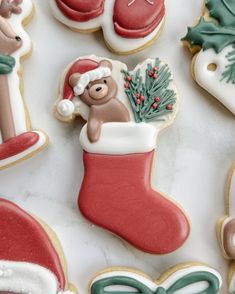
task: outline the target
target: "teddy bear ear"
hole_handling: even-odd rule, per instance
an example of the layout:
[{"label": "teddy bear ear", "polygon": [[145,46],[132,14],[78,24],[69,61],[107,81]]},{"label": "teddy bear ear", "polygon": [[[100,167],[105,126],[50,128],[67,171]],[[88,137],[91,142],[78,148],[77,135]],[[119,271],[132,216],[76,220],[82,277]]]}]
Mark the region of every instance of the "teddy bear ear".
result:
[{"label": "teddy bear ear", "polygon": [[80,79],[81,75],[80,73],[75,73],[71,75],[69,79],[69,83],[72,88],[74,88],[78,83]]},{"label": "teddy bear ear", "polygon": [[113,68],[112,63],[108,60],[101,60],[99,63],[99,67],[108,67],[111,71]]}]

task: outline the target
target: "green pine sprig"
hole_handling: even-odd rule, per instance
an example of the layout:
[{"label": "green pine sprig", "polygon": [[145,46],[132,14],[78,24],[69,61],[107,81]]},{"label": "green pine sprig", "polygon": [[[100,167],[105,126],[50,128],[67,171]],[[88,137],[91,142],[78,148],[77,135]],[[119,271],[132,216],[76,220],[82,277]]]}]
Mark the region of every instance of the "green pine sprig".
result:
[{"label": "green pine sprig", "polygon": [[233,50],[226,55],[226,57],[229,63],[230,64],[226,65],[226,69],[222,74],[222,80],[226,80],[227,83],[230,83],[235,84],[235,45],[233,45]]},{"label": "green pine sprig", "polygon": [[165,120],[164,116],[173,111],[173,107],[176,101],[176,93],[172,90],[168,89],[169,85],[172,80],[171,77],[171,73],[169,67],[166,65],[161,66],[161,61],[157,58],[154,65],[148,64],[145,73],[145,77],[140,76],[140,69],[132,76],[129,71],[122,70],[122,72],[124,75],[125,82],[124,86],[126,90],[125,91],[132,108],[134,115],[135,121],[138,123],[143,122],[160,121]]}]

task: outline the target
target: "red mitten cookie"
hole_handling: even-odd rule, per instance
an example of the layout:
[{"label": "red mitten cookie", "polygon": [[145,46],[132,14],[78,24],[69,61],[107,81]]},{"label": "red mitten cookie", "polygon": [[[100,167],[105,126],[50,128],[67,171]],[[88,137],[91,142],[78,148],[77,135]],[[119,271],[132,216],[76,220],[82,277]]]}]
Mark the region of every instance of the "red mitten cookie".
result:
[{"label": "red mitten cookie", "polygon": [[165,0],[115,0],[92,1],[59,0],[50,0],[49,2],[55,17],[61,22],[72,29],[81,32],[92,32],[102,28],[105,41],[110,49],[120,54],[125,54],[134,53],[145,48],[153,42],[160,34],[164,23],[165,15]]},{"label": "red mitten cookie", "polygon": [[[37,153],[47,146],[48,142],[47,136],[42,131],[32,131],[29,121],[28,112],[22,97],[21,70],[20,59],[30,53],[31,49],[31,42],[23,27],[22,23],[28,22],[34,9],[31,0],[16,1],[4,0],[0,0],[0,58],[0,135],[0,169],[10,166]],[[17,14],[17,16],[12,16],[12,14]]]},{"label": "red mitten cookie", "polygon": [[37,220],[13,203],[4,199],[0,199],[0,262],[0,293],[18,293],[22,294],[26,293],[37,294],[75,294],[76,292],[72,286],[68,286],[66,274],[66,266],[62,250],[54,232],[46,225]]},{"label": "red mitten cookie", "polygon": [[81,131],[80,142],[84,150],[84,177],[78,200],[79,207],[83,215],[94,223],[116,234],[136,247],[144,251],[156,254],[162,254],[174,251],[184,243],[189,234],[189,222],[181,208],[161,193],[153,190],[151,186],[151,172],[157,137],[159,131],[173,122],[178,108],[178,96],[169,67],[158,59],[148,59],[133,71],[129,72],[125,64],[116,61],[106,60],[92,56],[78,59],[68,67],[63,75],[56,111],[57,117],[62,120],[71,120],[80,113],[87,123]]}]

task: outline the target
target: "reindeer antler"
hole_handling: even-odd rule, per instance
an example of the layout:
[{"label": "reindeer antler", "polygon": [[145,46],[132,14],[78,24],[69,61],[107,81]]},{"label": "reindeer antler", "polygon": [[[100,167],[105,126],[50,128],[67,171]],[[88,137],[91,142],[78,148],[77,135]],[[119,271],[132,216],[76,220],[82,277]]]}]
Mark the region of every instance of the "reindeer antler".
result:
[{"label": "reindeer antler", "polygon": [[10,18],[12,14],[19,14],[23,11],[22,10],[19,6],[22,2],[24,0],[0,0],[0,15],[5,18]]}]

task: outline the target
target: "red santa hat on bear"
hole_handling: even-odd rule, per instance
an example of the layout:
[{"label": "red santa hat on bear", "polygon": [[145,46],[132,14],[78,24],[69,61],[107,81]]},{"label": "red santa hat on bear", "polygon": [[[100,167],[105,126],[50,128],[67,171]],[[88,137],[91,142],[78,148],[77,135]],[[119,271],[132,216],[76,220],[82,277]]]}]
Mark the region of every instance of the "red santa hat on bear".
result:
[{"label": "red santa hat on bear", "polygon": [[[89,83],[111,75],[111,71],[110,67],[106,66],[104,60],[99,63],[93,60],[89,59],[81,59],[73,63],[67,73],[65,77],[63,89],[63,99],[59,102],[57,106],[57,110],[60,115],[64,117],[70,117],[74,113],[75,109],[74,103],[72,101],[75,96],[79,97],[79,95],[83,94],[86,88]],[[79,74],[79,79],[77,84],[73,88],[70,83],[72,74]]]},{"label": "red santa hat on bear", "polygon": [[44,294],[71,294],[74,292],[67,290],[67,283],[62,264],[60,258],[51,241],[48,235],[38,221],[12,202],[0,198],[0,257],[0,293],[4,292],[17,293]]}]

